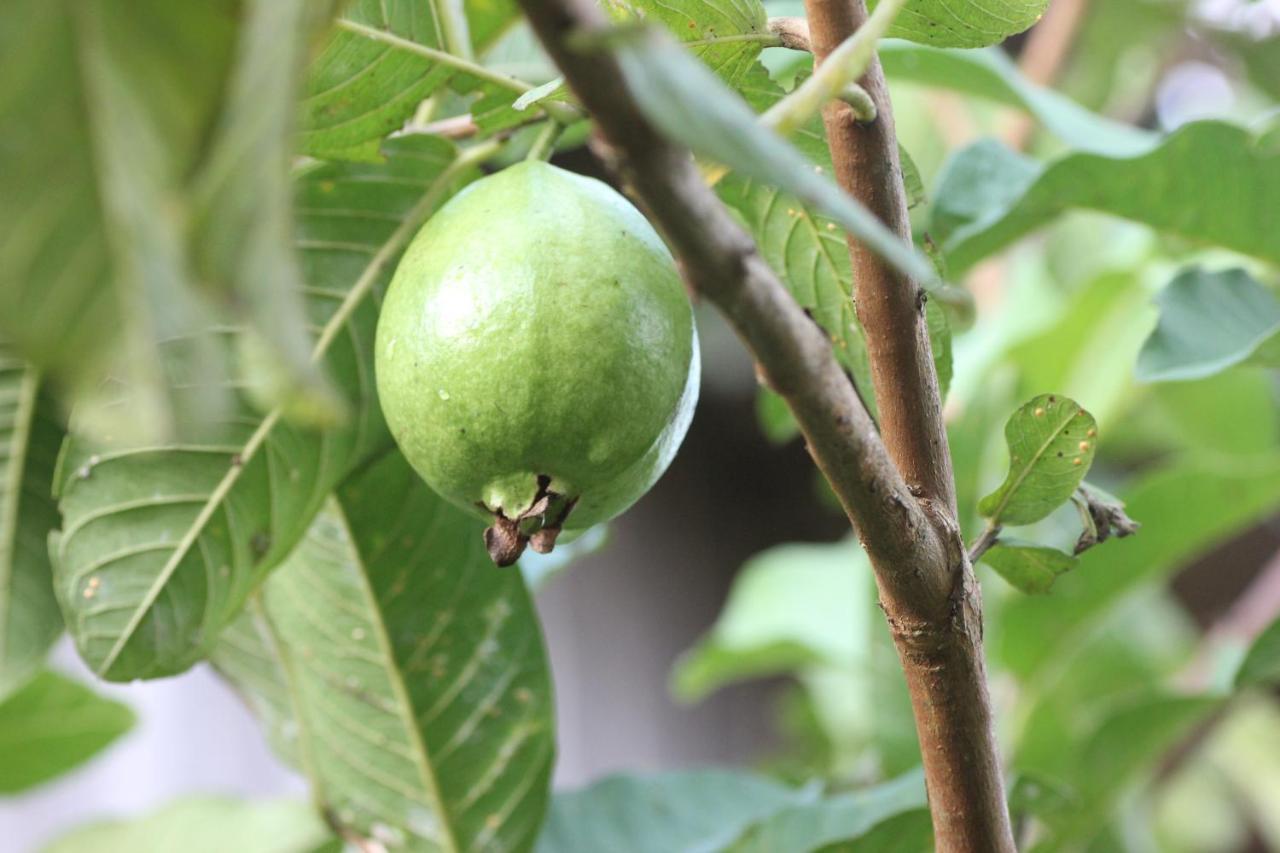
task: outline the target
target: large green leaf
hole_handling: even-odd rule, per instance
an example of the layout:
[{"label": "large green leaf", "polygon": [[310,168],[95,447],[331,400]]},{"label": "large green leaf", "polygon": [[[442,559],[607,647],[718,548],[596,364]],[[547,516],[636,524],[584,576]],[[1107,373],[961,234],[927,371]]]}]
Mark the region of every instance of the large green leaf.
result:
[{"label": "large green leaf", "polygon": [[[1224,122],[1204,121],[1184,125],[1147,153],[1134,157],[1111,157],[1088,153],[1069,154],[1038,170],[1027,170],[1024,159],[991,141],[983,141],[959,153],[945,169],[935,193],[939,207],[967,214],[946,223],[938,232],[952,270],[964,270],[1070,209],[1088,209],[1127,218],[1198,243],[1214,244],[1280,264],[1280,232],[1271,225],[1274,200],[1280,193],[1280,148],[1259,143],[1261,135]],[[967,175],[974,169],[999,174],[1008,167],[1010,178],[1002,179],[999,193],[978,185]],[[962,198],[947,198],[953,192]]]},{"label": "large green leaf", "polygon": [[588,850],[615,853],[698,853],[724,850],[751,827],[789,807],[815,800],[815,792],[792,789],[765,777],[742,772],[708,770],[668,773],[646,777],[612,776],[580,790],[557,794],[536,849],[538,853],[583,853]]},{"label": "large green leaf", "polygon": [[9,348],[0,342],[0,699],[20,684],[38,668],[63,625],[53,592],[46,539],[59,520],[52,494],[53,471],[63,430],[36,371],[16,358]]},{"label": "large green leaf", "polygon": [[277,727],[276,742],[290,741],[292,758],[311,780],[319,803],[344,830],[391,847],[448,851],[529,849],[546,809],[555,742],[550,677],[537,618],[519,572],[496,570],[486,555],[480,523],[440,499],[421,482],[398,453],[391,452],[347,482],[292,555],[267,581],[259,603],[228,638],[231,648],[217,653],[214,661],[250,695],[276,678],[284,683],[256,704]]},{"label": "large green leaf", "polygon": [[87,761],[131,728],[134,721],[133,713],[125,705],[99,696],[80,683],[47,670],[38,674],[0,704],[0,793],[14,793],[49,780]]},{"label": "large green leaf", "polygon": [[1007,54],[996,48],[984,50],[948,50],[895,41],[881,43],[879,54],[886,73],[893,80],[905,80],[973,95],[1027,112],[1049,131],[1074,149],[1112,156],[1132,156],[1148,152],[1160,138],[1154,133],[1110,120],[1088,110],[1054,90],[1040,87],[1027,80]]},{"label": "large green leaf", "polygon": [[[919,42],[947,47],[972,48],[998,44],[1010,36],[1026,30],[1038,21],[1048,5],[1049,0],[988,0],[982,3],[956,3],[951,0],[909,0],[889,31],[891,35]],[[867,4],[874,9],[875,1]]]},{"label": "large green leaf", "polygon": [[199,4],[111,0],[22,2],[7,7],[8,24],[0,38],[0,108],[9,119],[0,171],[0,299],[0,329],[24,357],[62,382],[83,401],[107,378],[122,380],[132,399],[114,412],[130,433],[169,437],[194,431],[229,402],[217,382],[216,343],[201,333],[216,310],[250,322],[271,340],[297,376],[308,371],[312,391],[323,387],[313,366],[307,371],[305,313],[290,280],[297,277],[289,243],[288,184],[291,102],[309,34],[328,6],[296,0],[222,0]]},{"label": "large green leaf", "polygon": [[[777,851],[796,853],[833,849],[828,845],[838,845],[836,849],[865,850],[871,842],[865,838],[892,818],[907,814],[922,818],[930,831],[923,773],[917,770],[890,781],[861,790],[832,796],[822,800],[787,807],[750,828],[731,848],[734,853],[773,853]],[[918,853],[927,849],[927,840],[913,849]],[[912,849],[904,844],[900,849],[906,851]]]},{"label": "large green leaf", "polygon": [[662,24],[694,54],[731,86],[735,86],[751,71],[766,42],[772,39],[766,27],[767,19],[764,5],[758,0],[639,0],[604,0],[604,6],[616,20],[641,19]]},{"label": "large green leaf", "polygon": [[1092,416],[1071,399],[1058,395],[1046,394],[1033,398],[1017,410],[1006,423],[1005,435],[1009,450],[1009,472],[1000,487],[979,502],[979,511],[993,525],[1027,525],[1043,519],[1072,496],[1090,467],[1096,448],[1096,426]]},{"label": "large green leaf", "polygon": [[1195,267],[1180,272],[1156,297],[1160,312],[1158,323],[1139,354],[1136,369],[1138,379],[1151,382],[1197,379],[1212,375],[1256,356],[1280,363],[1280,348],[1273,343],[1280,339],[1280,299],[1240,268],[1214,272]]},{"label": "large green leaf", "polygon": [[173,802],[141,818],[95,822],[71,831],[45,848],[44,853],[171,853],[176,850],[192,853],[308,853],[322,849],[333,837],[316,810],[308,803],[288,801],[264,801],[246,802],[224,797],[194,797]]},{"label": "large green leaf", "polygon": [[68,627],[85,661],[102,677],[114,680],[163,676],[184,670],[205,654],[267,571],[288,555],[335,484],[359,461],[389,442],[374,395],[371,354],[376,315],[376,298],[396,257],[424,219],[457,181],[453,147],[438,139],[415,138],[389,144],[385,166],[324,166],[307,171],[297,182],[298,241],[306,279],[304,293],[317,334],[312,358],[323,363],[346,397],[352,416],[346,424],[323,430],[303,429],[283,420],[279,407],[264,415],[243,402],[215,441],[100,450],[81,441],[69,441],[59,476],[63,530],[52,546],[56,589]]},{"label": "large green leaf", "polygon": [[1145,524],[1140,535],[1090,551],[1083,557],[1081,570],[1059,577],[1052,596],[1022,598],[1008,602],[1002,610],[1000,633],[993,649],[1008,667],[1024,677],[1056,657],[1062,646],[1104,613],[1107,607],[1144,582],[1164,576],[1280,507],[1280,457],[1269,456],[1244,460],[1191,460],[1145,477],[1124,493],[1128,513]]},{"label": "large green leaf", "polygon": [[633,95],[641,109],[665,135],[697,153],[732,169],[739,175],[785,189],[814,210],[824,214],[888,262],[922,283],[932,283],[936,277],[930,262],[902,240],[862,205],[841,190],[798,150],[759,123],[750,106],[671,39],[653,29],[619,38],[618,54]]}]

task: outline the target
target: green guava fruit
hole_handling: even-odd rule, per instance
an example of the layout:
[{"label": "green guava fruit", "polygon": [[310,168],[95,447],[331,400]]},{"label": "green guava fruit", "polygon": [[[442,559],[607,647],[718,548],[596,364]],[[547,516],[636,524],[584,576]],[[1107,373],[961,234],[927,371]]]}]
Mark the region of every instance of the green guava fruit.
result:
[{"label": "green guava fruit", "polygon": [[375,344],[377,388],[385,418],[401,450],[423,479],[442,496],[491,520],[484,538],[497,564],[513,564],[527,544],[545,554],[561,534],[566,539],[625,510],[652,486],[670,463],[691,421],[699,384],[698,348],[691,308],[670,254],[644,216],[606,184],[531,160],[472,183],[436,213],[415,237],[397,268],[382,307]]}]

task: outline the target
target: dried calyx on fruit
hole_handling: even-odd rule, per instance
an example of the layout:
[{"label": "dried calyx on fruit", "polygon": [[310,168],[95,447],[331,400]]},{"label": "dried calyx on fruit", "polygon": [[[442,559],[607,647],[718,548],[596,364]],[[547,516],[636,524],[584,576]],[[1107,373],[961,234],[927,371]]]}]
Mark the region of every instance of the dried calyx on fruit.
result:
[{"label": "dried calyx on fruit", "polygon": [[698,389],[699,364],[693,315],[670,254],[644,217],[608,185],[540,162],[525,162],[471,184],[428,221],[404,255],[387,293],[377,331],[375,372],[382,409],[399,447],[424,480],[443,496],[490,519],[484,540],[496,564],[513,564],[528,545],[540,552],[624,511],[650,488],[669,464],[690,423]]}]

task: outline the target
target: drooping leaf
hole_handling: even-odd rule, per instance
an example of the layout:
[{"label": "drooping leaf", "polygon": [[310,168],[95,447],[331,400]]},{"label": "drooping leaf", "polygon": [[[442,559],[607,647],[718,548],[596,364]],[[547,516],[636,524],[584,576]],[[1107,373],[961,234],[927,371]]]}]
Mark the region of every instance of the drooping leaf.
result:
[{"label": "drooping leaf", "polygon": [[1084,569],[1059,577],[1051,597],[1030,596],[1008,602],[1002,610],[1000,636],[993,649],[1007,667],[1024,677],[1057,655],[1062,647],[1106,608],[1144,582],[1164,576],[1271,513],[1280,505],[1280,458],[1273,455],[1228,463],[1216,458],[1190,460],[1146,476],[1123,494],[1129,514],[1143,522],[1143,533],[1118,545],[1093,549],[1083,559]]},{"label": "drooping leaf", "polygon": [[1280,339],[1280,299],[1241,268],[1215,272],[1193,267],[1180,272],[1156,297],[1160,312],[1158,323],[1139,354],[1136,367],[1137,379],[1148,382],[1173,381],[1204,378],[1255,357],[1280,365],[1280,347],[1274,343]]},{"label": "drooping leaf", "polygon": [[78,682],[47,670],[38,674],[0,704],[0,793],[12,794],[49,780],[89,760],[132,727],[135,717],[128,707],[100,696]]},{"label": "drooping leaf", "polygon": [[[731,848],[734,853],[771,853],[775,851],[792,851],[799,853],[821,850],[841,849],[862,850],[865,837],[893,818],[909,813],[924,817],[927,826],[928,816],[923,773],[917,770],[892,780],[863,789],[785,808],[768,818],[758,822],[740,837]],[[922,844],[916,851],[923,853],[925,848]]]},{"label": "drooping leaf", "polygon": [[788,807],[814,801],[816,792],[788,788],[768,778],[749,773],[708,770],[666,773],[652,776],[613,776],[576,791],[557,794],[536,848],[537,853],[580,853],[584,851],[608,851],[612,853],[695,853],[725,849],[751,827]]},{"label": "drooping leaf", "polygon": [[994,525],[1025,525],[1041,520],[1071,497],[1090,467],[1096,447],[1096,427],[1092,416],[1073,401],[1059,395],[1041,395],[1024,404],[1008,420],[1005,430],[1010,459],[1009,472],[1002,486],[979,501],[979,512]]},{"label": "drooping leaf", "polygon": [[1029,594],[1045,593],[1049,591],[1057,577],[1075,568],[1078,562],[1076,557],[1053,548],[1019,540],[1006,538],[994,545],[983,555],[982,560],[1013,586],[1022,592]]},{"label": "drooping leaf", "polygon": [[750,559],[736,578],[727,602],[710,632],[679,660],[674,673],[673,688],[677,696],[687,701],[697,700],[729,682],[823,665],[853,666],[865,659],[865,637],[870,634],[872,613],[866,556],[854,542],[831,545],[792,544],[773,548]]},{"label": "drooping leaf", "polygon": [[96,822],[73,830],[46,847],[44,853],[169,853],[179,849],[187,853],[316,853],[334,838],[311,804],[291,801],[242,801],[225,797],[193,797],[175,801],[140,818]]},{"label": "drooping leaf", "polygon": [[[292,752],[330,818],[349,832],[392,847],[451,850],[527,849],[540,826],[547,803],[554,744],[550,678],[538,622],[520,573],[495,570],[486,554],[479,523],[430,492],[399,454],[392,451],[345,483],[294,552],[267,582],[254,615],[279,658],[273,665],[263,642],[250,668],[245,645],[236,643],[227,674],[283,672],[288,698],[288,718],[278,694],[261,700],[271,719],[288,728],[275,739],[292,743]],[[242,689],[253,695],[253,682],[241,682]]]},{"label": "drooping leaf", "polygon": [[179,390],[180,381],[203,386],[199,365],[206,348],[193,338],[184,352],[163,363],[154,352],[159,341],[191,334],[204,310],[194,284],[185,240],[182,205],[191,199],[187,178],[199,166],[205,131],[217,115],[221,82],[230,63],[236,35],[233,0],[202,4],[141,3],[20,0],[6,6],[7,23],[0,37],[0,78],[9,81],[0,94],[0,110],[8,118],[4,157],[0,159],[0,228],[7,236],[0,247],[0,331],[23,357],[82,395],[114,371],[122,372],[135,392],[133,428],[162,434],[177,429],[177,421],[213,408],[210,395]]},{"label": "drooping leaf", "polygon": [[927,259],[901,240],[871,213],[822,174],[798,150],[759,123],[750,107],[669,37],[650,29],[618,38],[618,54],[632,93],[645,114],[664,134],[697,153],[732,169],[741,177],[754,179],[790,192],[814,210],[827,216],[894,266],[923,283],[933,283],[936,274]]},{"label": "drooping leaf", "polygon": [[63,626],[54,596],[46,542],[49,531],[58,525],[57,509],[52,496],[53,471],[63,431],[54,407],[35,370],[19,359],[0,341],[0,700],[35,672]]},{"label": "drooping leaf", "polygon": [[1280,149],[1273,150],[1258,142],[1264,133],[1254,134],[1238,126],[1215,121],[1199,121],[1182,126],[1147,153],[1132,157],[1111,157],[1087,153],[1067,154],[1031,176],[1021,175],[1017,188],[1007,188],[997,197],[987,192],[971,200],[945,199],[951,192],[972,193],[975,182],[964,177],[972,167],[992,171],[994,160],[1013,165],[1019,156],[986,142],[960,152],[947,167],[934,195],[947,210],[968,210],[967,219],[950,224],[943,245],[952,269],[960,272],[1070,209],[1088,209],[1123,217],[1201,244],[1214,244],[1272,262],[1280,262],[1280,231],[1271,226],[1274,199],[1280,191]]},{"label": "drooping leaf", "polygon": [[1133,156],[1149,151],[1160,139],[1155,133],[1110,120],[1090,111],[1054,90],[1041,87],[1028,81],[1004,52],[995,48],[984,50],[949,50],[890,40],[880,44],[879,53],[885,72],[891,79],[910,81],[981,97],[1028,113],[1046,129],[1072,148],[1116,157]]},{"label": "drooping leaf", "polygon": [[[998,44],[1010,36],[1026,30],[1038,21],[1048,5],[1048,0],[994,0],[990,2],[957,4],[944,0],[909,0],[888,31],[892,36],[945,47],[972,48]],[[869,2],[867,6],[874,8],[876,2]]]},{"label": "drooping leaf", "polygon": [[103,450],[73,438],[67,447],[60,477],[63,530],[52,548],[55,586],[68,627],[84,660],[102,677],[114,680],[162,676],[182,671],[206,653],[263,576],[290,552],[335,484],[359,461],[389,442],[374,396],[371,355],[378,293],[402,247],[457,180],[453,147],[440,139],[415,138],[387,145],[388,163],[379,166],[327,165],[304,173],[296,184],[299,243],[306,281],[304,295],[318,332],[312,358],[323,364],[344,395],[352,416],[344,425],[313,431],[286,423],[278,408],[265,414],[243,401],[216,441]]},{"label": "drooping leaf", "polygon": [[[223,0],[202,4],[105,1],[37,3],[23,1],[9,8],[0,76],[12,82],[0,96],[0,107],[11,120],[0,178],[0,226],[12,237],[0,247],[0,329],[24,357],[59,381],[84,410],[81,422],[164,440],[200,434],[204,422],[225,415],[231,400],[218,382],[216,342],[203,332],[221,315],[253,325],[275,348],[299,386],[317,394],[326,386],[307,356],[305,313],[292,283],[297,271],[289,240],[288,182],[293,94],[310,35],[332,4],[287,0]],[[90,412],[124,390],[129,401],[95,417]]]},{"label": "drooping leaf", "polygon": [[614,19],[624,21],[637,19],[662,24],[696,56],[705,63],[730,86],[736,86],[752,68],[765,44],[772,37],[768,34],[766,9],[759,0],[634,0],[605,0],[604,6]]},{"label": "drooping leaf", "polygon": [[1254,641],[1236,673],[1235,682],[1237,688],[1250,687],[1265,687],[1280,683],[1280,618],[1270,624]]}]

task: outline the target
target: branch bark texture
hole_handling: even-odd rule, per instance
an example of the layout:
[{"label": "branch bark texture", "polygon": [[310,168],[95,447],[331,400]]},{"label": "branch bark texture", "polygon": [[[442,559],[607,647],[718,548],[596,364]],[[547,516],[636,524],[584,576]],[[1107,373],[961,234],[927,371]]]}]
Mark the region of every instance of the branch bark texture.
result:
[{"label": "branch bark texture", "polygon": [[[904,621],[899,614],[907,610],[881,583],[881,598],[906,673],[922,752],[938,850],[949,851],[1011,851],[1014,847],[992,723],[983,654],[981,598],[964,548],[945,565],[921,567],[952,580],[951,612],[925,614],[917,621]],[[895,270],[854,239],[848,243],[855,273],[855,307],[866,337],[886,448],[914,494],[954,531],[957,514],[954,479],[924,310],[926,295],[922,287]],[[859,122],[847,104],[836,101],[823,108],[823,120],[839,184],[909,243],[911,234],[892,109],[880,61],[874,57],[860,83],[876,105],[877,120],[870,123]],[[815,62],[820,64],[868,20],[865,0],[805,0]],[[878,582],[887,573],[878,569]]]},{"label": "branch bark texture", "polygon": [[[612,148],[614,163],[675,251],[689,286],[723,312],[754,356],[763,380],[785,399],[797,419],[812,457],[832,486],[874,565],[882,606],[896,639],[912,693],[939,851],[1013,851],[992,732],[983,666],[979,598],[954,519],[954,488],[923,316],[923,293],[914,283],[896,278],[873,254],[852,246],[859,279],[859,314],[868,330],[885,433],[883,442],[853,385],[835,359],[829,339],[805,313],[759,255],[753,242],[705,184],[688,151],[665,140],[638,109],[615,57],[604,47],[574,47],[607,40],[576,37],[604,30],[611,24],[592,0],[520,0],[535,31]],[[890,117],[855,158],[845,156],[841,174],[862,181],[857,196],[906,234],[906,207]],[[884,112],[889,110],[877,61],[863,82]],[[854,125],[849,106],[841,102],[828,110],[842,123]],[[881,144],[889,146],[885,160],[877,160]],[[861,281],[869,276],[878,283],[868,288]],[[852,32],[853,15],[843,18]]]}]

